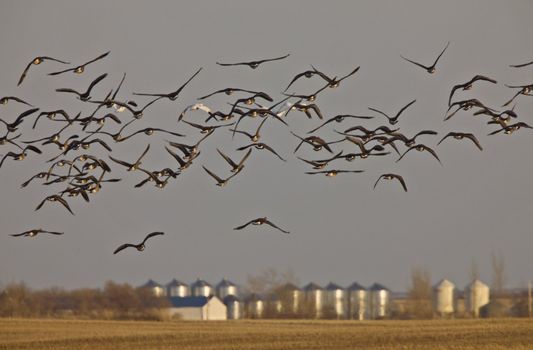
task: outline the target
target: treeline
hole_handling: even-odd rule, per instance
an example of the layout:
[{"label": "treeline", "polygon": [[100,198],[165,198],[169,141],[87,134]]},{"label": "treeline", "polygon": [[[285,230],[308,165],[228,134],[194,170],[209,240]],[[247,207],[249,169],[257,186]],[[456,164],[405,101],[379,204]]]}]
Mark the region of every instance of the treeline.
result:
[{"label": "treeline", "polygon": [[29,317],[42,318],[50,317],[100,319],[124,319],[147,320],[160,320],[165,317],[159,310],[168,306],[169,300],[164,297],[156,297],[148,288],[135,288],[127,284],[119,284],[112,282],[107,282],[103,289],[95,289],[87,288],[68,291],[60,288],[53,288],[37,290],[32,290],[23,283],[14,283],[0,289],[0,317]]}]

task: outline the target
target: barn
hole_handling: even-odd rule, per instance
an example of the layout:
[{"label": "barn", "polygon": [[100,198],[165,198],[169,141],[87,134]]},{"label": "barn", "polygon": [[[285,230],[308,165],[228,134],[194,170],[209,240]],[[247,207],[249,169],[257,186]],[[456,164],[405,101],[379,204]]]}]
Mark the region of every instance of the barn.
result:
[{"label": "barn", "polygon": [[227,320],[227,306],[215,296],[206,297],[204,296],[189,296],[185,297],[171,297],[169,298],[171,305],[169,309],[169,313],[171,317],[178,317],[183,320]]}]

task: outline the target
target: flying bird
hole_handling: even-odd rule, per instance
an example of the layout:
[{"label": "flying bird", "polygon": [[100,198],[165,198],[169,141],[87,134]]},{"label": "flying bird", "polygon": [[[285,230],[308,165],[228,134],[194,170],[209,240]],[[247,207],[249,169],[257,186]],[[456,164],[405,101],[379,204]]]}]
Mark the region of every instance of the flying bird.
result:
[{"label": "flying bird", "polygon": [[81,101],[87,101],[91,99],[90,95],[91,91],[94,87],[97,84],[102,80],[107,77],[107,73],[105,73],[96,78],[94,81],[92,81],[88,88],[85,92],[81,93],[73,89],[67,88],[62,88],[56,89],[56,92],[63,92],[76,94]]},{"label": "flying bird", "polygon": [[261,225],[266,224],[284,233],[288,234],[291,232],[282,229],[274,224],[270,221],[269,221],[267,217],[261,217],[263,218],[258,218],[250,221],[240,226],[234,228],[234,230],[241,230],[245,228],[250,224],[255,225]]},{"label": "flying bird", "polygon": [[234,172],[232,175],[225,179],[223,179],[218,176],[212,172],[204,166],[202,166],[205,171],[212,177],[217,181],[217,186],[222,187],[226,186],[231,178],[232,178],[238,174],[238,172]]},{"label": "flying bird", "polygon": [[109,51],[105,53],[83,64],[73,68],[71,68],[64,70],[51,73],[47,74],[53,76],[61,74],[72,71],[76,74],[82,74],[85,70],[86,66],[88,65],[104,58],[111,52]]},{"label": "flying bird", "polygon": [[487,81],[494,84],[497,84],[497,81],[491,78],[481,75],[477,75],[472,78],[472,79],[465,83],[456,85],[452,88],[449,98],[448,105],[451,105],[451,101],[454,94],[456,90],[460,89],[464,90],[468,90],[472,88],[474,82],[479,81]]},{"label": "flying bird", "polygon": [[224,66],[231,66],[244,65],[248,66],[253,69],[255,69],[261,64],[267,62],[285,59],[286,58],[290,56],[290,54],[287,54],[287,55],[275,58],[264,59],[260,60],[247,62],[231,63],[224,63],[216,62],[217,65]]},{"label": "flying bird", "polygon": [[64,206],[72,215],[74,215],[73,211],[71,209],[66,200],[59,195],[49,195],[51,196],[47,196],[36,208],[35,211],[39,210],[46,202],[57,202]]},{"label": "flying bird", "polygon": [[345,115],[338,115],[329,119],[317,127],[313,129],[306,133],[308,134],[312,133],[318,130],[324,126],[332,122],[342,123],[340,122],[345,121],[343,120],[347,118],[368,119],[372,119],[375,117],[371,116],[370,116],[348,115],[344,114]]},{"label": "flying bird", "polygon": [[31,230],[16,234],[11,234],[11,236],[16,237],[22,237],[20,236],[29,237],[34,237],[38,235],[40,233],[44,233],[56,235],[63,235],[64,233],[65,232],[46,231],[48,230],[38,229],[33,229]]},{"label": "flying bird", "polygon": [[295,82],[302,77],[309,78],[313,77],[313,76],[317,75],[329,83],[332,83],[333,81],[332,79],[322,72],[318,71],[315,67],[311,66],[314,70],[309,70],[299,73],[293,77],[293,78],[287,87],[286,87],[284,91],[287,91],[290,86]]},{"label": "flying bird", "polygon": [[120,246],[112,253],[115,254],[129,247],[131,247],[135,248],[139,251],[141,251],[145,250],[145,244],[148,239],[152,237],[160,235],[164,235],[164,232],[152,232],[147,235],[141,243],[137,244],[133,244],[127,243]]},{"label": "flying bird", "polygon": [[150,148],[150,143],[146,148],[140,156],[134,163],[129,163],[109,156],[110,159],[116,163],[122,165],[126,167],[128,171],[133,171],[138,169],[141,164],[141,162],[142,158],[146,155]]},{"label": "flying bird", "polygon": [[397,113],[394,117],[391,117],[387,114],[375,108],[373,108],[369,107],[368,109],[381,114],[386,117],[391,125],[395,125],[398,121],[399,116],[410,106],[416,102],[416,99],[410,102],[401,109]]},{"label": "flying bird", "polygon": [[13,96],[7,96],[0,98],[0,104],[3,105],[7,105],[10,100],[12,100],[22,104],[25,104],[31,107],[33,107],[32,105],[17,97]]},{"label": "flying bird", "polygon": [[323,174],[327,177],[334,177],[342,173],[361,173],[365,171],[363,170],[342,170],[332,169],[334,170],[329,170],[313,172],[306,172],[306,174],[314,175],[317,174]]},{"label": "flying bird", "polygon": [[400,56],[405,60],[420,67],[425,69],[428,73],[433,74],[436,70],[436,65],[437,63],[448,47],[450,43],[449,41],[442,51],[431,66],[426,66],[424,65],[409,59],[401,55]]},{"label": "flying bird", "polygon": [[510,67],[519,68],[531,65],[533,64],[533,61],[525,63],[516,65],[510,65]]},{"label": "flying bird", "polygon": [[172,101],[176,100],[184,88],[189,84],[192,79],[198,75],[203,68],[199,68],[186,82],[179,87],[176,91],[164,94],[144,93],[133,93],[134,95],[143,96],[150,96],[163,98],[167,98]]},{"label": "flying bird", "polygon": [[31,145],[28,145],[22,149],[21,152],[17,153],[11,151],[4,155],[1,161],[0,162],[0,168],[1,168],[4,162],[8,157],[13,159],[14,160],[18,161],[23,160],[25,159],[27,155],[27,151],[33,151],[33,152],[38,154],[42,154],[42,151],[36,147]]},{"label": "flying bird", "polygon": [[236,173],[240,172],[244,167],[244,163],[251,153],[253,149],[249,149],[245,156],[241,159],[239,163],[234,162],[230,157],[226,155],[221,151],[217,148],[217,151],[226,162],[232,167],[231,172]]},{"label": "flying bird", "polygon": [[375,183],[373,188],[375,189],[378,183],[381,179],[389,180],[396,179],[399,181],[403,188],[406,193],[408,191],[407,188],[406,184],[402,176],[396,174],[388,173],[389,174],[384,174],[380,175]]},{"label": "flying bird", "polygon": [[[261,92],[249,90],[237,88],[226,88],[224,89],[218,90],[214,92],[204,96],[197,98],[198,100],[202,100],[210,97],[217,94],[223,93],[229,96],[236,92],[244,92],[252,94],[258,94]],[[265,95],[269,95],[263,92],[261,93]],[[272,100],[270,97],[270,101],[272,102]]]},{"label": "flying bird", "polygon": [[[533,126],[528,125],[524,122],[520,122],[513,124],[504,126],[500,129],[490,133],[487,135],[494,135],[503,131],[505,134],[509,135],[518,130],[521,128],[526,128],[533,129]],[[493,122],[488,122],[491,123]]]},{"label": "flying bird", "polygon": [[477,147],[481,152],[483,149],[477,138],[471,133],[455,132],[450,132],[440,140],[437,144],[438,145],[443,142],[446,138],[451,137],[452,137],[457,140],[460,140],[466,138],[472,141]]},{"label": "flying bird", "polygon": [[38,65],[42,63],[47,60],[52,61],[53,61],[64,64],[70,64],[70,62],[68,62],[57,59],[47,56],[38,56],[33,59],[27,66],[20,77],[20,78],[17,85],[19,86],[24,80],[29,70],[32,65]]},{"label": "flying bird", "polygon": [[264,143],[258,142],[260,143],[252,143],[248,145],[237,148],[237,150],[241,151],[247,149],[251,147],[255,147],[257,149],[261,149],[259,150],[265,149],[276,155],[277,157],[283,161],[287,161],[279,155],[275,150],[266,144]]},{"label": "flying bird", "polygon": [[532,94],[530,94],[533,90],[533,84],[525,85],[519,85],[515,86],[506,84],[505,86],[509,88],[518,89],[520,90],[508,101],[504,104],[501,106],[503,107],[507,106],[511,103],[520,95],[533,96]]},{"label": "flying bird", "polygon": [[412,150],[416,150],[420,152],[426,151],[426,152],[430,153],[433,157],[437,159],[441,165],[443,165],[442,164],[435,151],[429,147],[422,144],[417,144],[407,149],[400,157],[396,162],[399,162],[406,154]]}]

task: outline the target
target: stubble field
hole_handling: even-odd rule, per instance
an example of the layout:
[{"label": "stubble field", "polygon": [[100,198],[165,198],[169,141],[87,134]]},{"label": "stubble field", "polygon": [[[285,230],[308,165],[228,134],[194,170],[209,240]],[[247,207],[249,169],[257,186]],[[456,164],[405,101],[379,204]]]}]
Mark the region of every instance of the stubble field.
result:
[{"label": "stubble field", "polygon": [[365,322],[347,321],[254,321],[250,320],[219,322],[155,322],[9,319],[0,319],[0,349],[12,350],[23,349],[170,349],[373,349],[533,349],[533,320],[523,319],[416,321],[369,321]]}]

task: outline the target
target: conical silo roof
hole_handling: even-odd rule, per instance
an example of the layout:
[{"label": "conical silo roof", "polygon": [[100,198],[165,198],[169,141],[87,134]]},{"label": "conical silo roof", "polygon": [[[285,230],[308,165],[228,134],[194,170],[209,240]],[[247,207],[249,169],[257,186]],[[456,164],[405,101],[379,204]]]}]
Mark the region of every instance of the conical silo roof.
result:
[{"label": "conical silo roof", "polygon": [[332,282],[331,282],[324,288],[329,291],[340,290],[344,290],[342,289],[344,288],[339,285]]},{"label": "conical silo roof", "polygon": [[358,283],[354,282],[348,288],[348,290],[352,291],[365,290],[367,289]]},{"label": "conical silo roof", "polygon": [[313,282],[312,282],[303,287],[304,291],[311,291],[322,290],[323,288],[317,284]]},{"label": "conical silo roof", "polygon": [[377,283],[374,283],[373,285],[369,287],[369,290],[372,291],[376,291],[385,290],[390,292],[390,290],[386,287],[381,284]]}]

